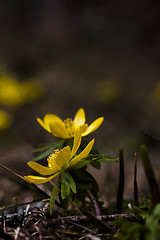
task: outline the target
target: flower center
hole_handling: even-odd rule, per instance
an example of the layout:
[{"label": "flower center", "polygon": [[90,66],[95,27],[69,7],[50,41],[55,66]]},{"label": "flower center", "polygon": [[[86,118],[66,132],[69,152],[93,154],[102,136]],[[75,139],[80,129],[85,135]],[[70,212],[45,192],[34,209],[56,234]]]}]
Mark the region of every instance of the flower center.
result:
[{"label": "flower center", "polygon": [[64,123],[67,131],[70,137],[74,136],[74,131],[75,127],[74,129],[74,123],[71,118],[67,118],[68,119],[64,120]]},{"label": "flower center", "polygon": [[49,155],[47,159],[49,168],[53,168],[51,169],[55,168],[55,161],[56,157],[59,152],[59,150],[57,149],[55,150],[53,151],[55,152],[53,152]]}]

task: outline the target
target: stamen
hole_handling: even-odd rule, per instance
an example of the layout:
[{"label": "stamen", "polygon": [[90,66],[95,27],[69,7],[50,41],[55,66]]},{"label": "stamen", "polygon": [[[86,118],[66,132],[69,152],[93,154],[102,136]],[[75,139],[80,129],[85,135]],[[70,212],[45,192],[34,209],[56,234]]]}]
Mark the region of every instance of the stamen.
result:
[{"label": "stamen", "polygon": [[74,123],[71,118],[66,118],[68,119],[64,120],[64,123],[67,131],[70,137],[74,135]]},{"label": "stamen", "polygon": [[49,155],[47,159],[49,168],[54,168],[55,166],[55,161],[53,160],[55,160],[57,155],[59,152],[59,150],[57,149],[55,150],[53,151],[55,152],[53,152]]}]

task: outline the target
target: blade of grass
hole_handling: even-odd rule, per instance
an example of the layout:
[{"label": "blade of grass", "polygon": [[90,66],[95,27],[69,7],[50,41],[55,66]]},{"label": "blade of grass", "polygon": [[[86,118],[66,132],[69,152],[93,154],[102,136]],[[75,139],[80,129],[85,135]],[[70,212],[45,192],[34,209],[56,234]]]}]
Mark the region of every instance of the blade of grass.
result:
[{"label": "blade of grass", "polygon": [[[50,196],[45,192],[37,186],[35,184],[31,183],[32,184],[29,183],[32,187],[42,195],[47,198],[50,198]],[[14,175],[24,181],[27,182],[22,176],[13,171],[7,167],[3,165],[0,163],[0,166]],[[59,206],[59,204],[57,201],[56,204],[57,205]]]},{"label": "blade of grass", "polygon": [[[47,199],[39,199],[24,203],[13,205],[8,204],[8,205],[4,207],[0,207],[0,211],[3,211],[1,212],[0,213],[1,215],[5,210],[10,209],[21,206],[26,206],[24,205],[32,204],[40,202],[49,202],[50,199],[49,198]],[[10,204],[13,199],[9,202]]]},{"label": "blade of grass", "polygon": [[122,212],[123,200],[124,184],[124,162],[123,149],[120,149],[119,152],[119,184],[117,198],[117,208],[116,206],[118,213],[120,213]]},{"label": "blade of grass", "polygon": [[25,179],[23,177],[12,170],[0,163],[0,167],[1,167],[8,171],[17,177],[25,181]]},{"label": "blade of grass", "polygon": [[137,153],[135,153],[134,169],[134,197],[135,205],[138,205],[138,192],[137,177]]},{"label": "blade of grass", "polygon": [[149,186],[152,199],[153,206],[155,206],[160,200],[160,194],[158,184],[156,180],[155,176],[150,159],[148,154],[147,149],[145,145],[141,145],[140,147],[140,151],[141,157],[143,164],[145,172],[146,177],[148,181]]},{"label": "blade of grass", "polygon": [[4,212],[5,211],[9,208],[10,208],[10,206],[15,199],[15,197],[13,197],[4,208],[0,209],[0,214],[1,216]]}]

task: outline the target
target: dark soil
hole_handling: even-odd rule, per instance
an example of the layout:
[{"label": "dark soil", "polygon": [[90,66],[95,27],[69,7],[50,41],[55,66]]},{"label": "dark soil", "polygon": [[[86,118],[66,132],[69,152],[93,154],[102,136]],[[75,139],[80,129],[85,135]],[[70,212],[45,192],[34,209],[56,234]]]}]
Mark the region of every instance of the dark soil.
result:
[{"label": "dark soil", "polygon": [[76,215],[64,216],[57,211],[50,215],[47,209],[41,209],[36,207],[30,210],[26,210],[21,214],[14,213],[12,214],[3,214],[0,218],[0,239],[62,239],[90,239],[94,240],[103,239],[113,239],[113,236],[117,234],[118,228],[111,224],[111,221],[121,218],[127,219],[134,222],[142,222],[142,220],[133,214],[121,214],[103,215],[98,218],[89,212],[85,212],[87,215]]}]

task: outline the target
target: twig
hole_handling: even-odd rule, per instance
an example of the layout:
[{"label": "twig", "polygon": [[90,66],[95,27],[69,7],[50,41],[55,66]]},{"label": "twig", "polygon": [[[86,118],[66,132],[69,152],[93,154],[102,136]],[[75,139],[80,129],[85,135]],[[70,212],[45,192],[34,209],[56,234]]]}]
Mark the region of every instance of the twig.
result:
[{"label": "twig", "polygon": [[86,190],[89,198],[92,203],[93,204],[96,216],[96,217],[101,219],[100,209],[99,208],[98,203],[95,197],[91,191],[90,190]]},{"label": "twig", "polygon": [[160,142],[160,138],[159,138],[155,136],[149,135],[151,134],[145,133],[143,130],[142,132],[144,135],[145,136],[155,141]]},{"label": "twig", "polygon": [[[61,223],[63,224],[69,222],[67,221],[71,221],[77,223],[83,223],[90,222],[92,220],[95,222],[95,218],[94,220],[92,219],[88,216],[85,215],[81,216],[77,216],[73,215],[75,216],[68,216],[64,217],[56,218],[50,220],[50,224],[61,224]],[[142,222],[143,220],[142,218],[138,216],[133,213],[129,214],[119,214],[105,215],[101,215],[101,219],[104,221],[113,221],[119,219],[117,218],[121,218],[134,222]]]},{"label": "twig", "polygon": [[78,227],[83,229],[89,232],[94,232],[92,230],[79,224],[72,221],[68,221],[68,223],[70,223],[72,225],[78,226]]},{"label": "twig", "polygon": [[[96,219],[97,218],[92,216],[86,215],[81,216],[75,215],[71,216],[61,217],[49,219],[49,221],[48,222],[44,222],[45,225],[50,226],[63,224],[62,225],[69,223],[82,224],[91,223],[96,224],[95,219],[97,222],[98,223],[100,223],[99,225],[97,224],[99,227],[102,226],[101,223],[100,222],[104,221],[103,225],[104,227],[104,223],[108,225],[107,222],[108,221],[112,221],[122,218],[132,222],[137,222],[142,223],[145,221],[140,217],[138,216],[133,213],[129,214],[119,214],[105,215],[101,215],[101,219],[103,220]],[[0,217],[0,223],[4,224],[4,222],[7,228],[7,226],[11,226],[13,225],[15,227],[20,226],[23,222],[25,217],[25,219],[30,216],[31,214],[32,216],[32,212],[29,212],[27,215],[14,213],[12,214],[4,214],[1,216]],[[109,230],[108,227],[107,225],[107,230]],[[113,232],[113,229],[110,230]]]},{"label": "twig", "polygon": [[115,229],[112,225],[108,224],[107,220],[105,223],[102,219],[102,216],[100,216],[98,217],[87,211],[85,211],[85,212],[87,216],[90,220],[91,221],[100,229],[102,230],[100,231],[106,232],[106,231],[110,233],[114,233],[115,231]]}]

